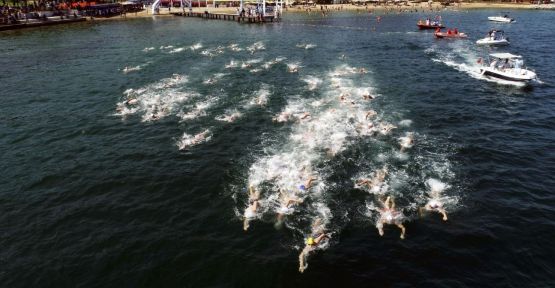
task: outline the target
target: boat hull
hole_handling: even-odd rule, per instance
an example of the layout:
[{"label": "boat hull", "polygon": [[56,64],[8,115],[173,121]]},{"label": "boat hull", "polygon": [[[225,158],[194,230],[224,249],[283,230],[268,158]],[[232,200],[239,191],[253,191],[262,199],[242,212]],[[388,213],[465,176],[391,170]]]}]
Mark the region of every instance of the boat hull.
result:
[{"label": "boat hull", "polygon": [[481,68],[480,71],[482,75],[499,79],[509,81],[516,82],[527,83],[535,79],[536,77],[535,73],[527,70],[522,70],[526,73],[521,75],[509,73],[504,73],[500,71],[496,71],[492,69],[485,68]]},{"label": "boat hull", "polygon": [[514,19],[510,18],[500,17],[488,17],[488,19],[489,21],[505,23],[510,23],[514,22]]},{"label": "boat hull", "polygon": [[505,39],[501,40],[492,40],[485,38],[487,39],[481,39],[475,42],[479,45],[483,45],[498,46],[505,46],[510,44],[510,42],[509,41]]},{"label": "boat hull", "polygon": [[417,24],[418,28],[421,30],[427,30],[440,28],[441,29],[446,27],[442,25],[429,25],[421,24]]},{"label": "boat hull", "polygon": [[436,36],[434,37],[441,39],[445,38],[448,39],[466,39],[467,37],[468,36],[464,33],[453,34],[449,34],[444,32],[437,32],[433,34]]}]

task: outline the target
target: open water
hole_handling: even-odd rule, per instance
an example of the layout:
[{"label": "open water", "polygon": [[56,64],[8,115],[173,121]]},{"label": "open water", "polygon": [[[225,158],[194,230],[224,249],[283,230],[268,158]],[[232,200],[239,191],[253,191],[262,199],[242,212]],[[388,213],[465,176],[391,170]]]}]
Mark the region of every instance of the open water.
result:
[{"label": "open water", "polygon": [[[427,14],[382,14],[380,23],[373,14],[337,13],[324,19],[319,15],[288,14],[282,23],[267,25],[243,25],[232,22],[174,18],[109,21],[8,32],[0,34],[0,87],[2,103],[0,110],[0,287],[327,287],[340,286],[411,287],[554,287],[555,227],[555,102],[554,13],[546,11],[510,11],[517,23],[496,25],[485,20],[501,11],[440,12],[446,24],[470,35],[470,41],[436,41],[431,32],[417,31],[415,22]],[[505,85],[480,78],[475,61],[491,51],[473,44],[491,28],[503,28],[512,41],[511,46],[492,50],[521,54],[540,79],[529,87]],[[390,194],[405,217],[406,240],[399,239],[400,229],[387,225],[382,238],[376,229],[379,201]],[[298,260],[306,237],[315,232],[314,222],[331,236],[309,255],[307,269],[301,275]],[[428,200],[431,188],[439,191],[450,219],[443,221],[438,213],[418,213]],[[242,228],[250,184],[260,192],[259,207],[245,232]],[[383,183],[373,190],[354,184],[358,178],[370,178],[382,167],[389,171]],[[302,201],[287,211],[282,223],[275,223],[280,204],[280,191]],[[318,178],[306,192],[297,188],[310,177]],[[389,124],[397,127],[386,134],[367,126],[370,122],[381,130]],[[413,135],[414,144],[400,152],[401,143]]]}]

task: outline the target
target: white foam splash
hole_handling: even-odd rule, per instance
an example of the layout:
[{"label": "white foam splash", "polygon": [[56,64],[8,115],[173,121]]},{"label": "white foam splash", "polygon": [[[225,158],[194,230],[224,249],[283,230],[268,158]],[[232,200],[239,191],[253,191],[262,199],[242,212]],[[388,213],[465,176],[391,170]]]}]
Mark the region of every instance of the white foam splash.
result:
[{"label": "white foam splash", "polygon": [[316,89],[322,82],[323,81],[319,78],[312,76],[307,76],[302,79],[302,80],[308,84],[308,90],[310,90],[311,91]]},{"label": "white foam splash", "polygon": [[234,52],[239,52],[243,50],[244,49],[240,48],[238,44],[231,44],[228,46],[228,50],[229,49]]},{"label": "white foam splash", "polygon": [[209,129],[207,129],[195,135],[191,135],[186,133],[183,134],[181,138],[176,144],[177,145],[179,150],[183,150],[191,148],[202,143],[206,142],[210,140],[212,136],[210,135],[211,133]]},{"label": "white foam splash", "polygon": [[195,44],[190,46],[189,49],[193,51],[195,51],[204,47],[203,46],[201,43],[197,43]]},{"label": "white foam splash", "polygon": [[198,96],[198,94],[181,90],[181,85],[187,83],[188,79],[183,75],[175,74],[171,77],[162,79],[156,82],[137,89],[127,89],[124,93],[124,99],[116,105],[116,115],[123,116],[133,114],[142,113],[142,121],[155,121],[161,119],[178,111],[181,103]]},{"label": "white foam splash", "polygon": [[253,54],[258,51],[263,50],[265,50],[265,46],[263,42],[255,42],[255,43],[251,45],[246,48],[251,54]]},{"label": "white foam splash", "polygon": [[302,66],[300,66],[300,62],[294,62],[292,63],[288,63],[287,66],[288,72],[293,73],[297,73],[298,71]]},{"label": "white foam splash", "polygon": [[215,120],[231,123],[236,121],[237,120],[242,117],[242,113],[235,109],[236,110],[232,110],[226,111],[226,113],[225,114],[218,116],[215,117]]},{"label": "white foam splash", "polygon": [[229,63],[225,65],[225,67],[226,69],[235,68],[239,66],[239,63],[236,61],[232,59]]},{"label": "white foam splash", "polygon": [[122,69],[122,72],[125,74],[142,70],[142,68],[146,66],[145,64],[140,64],[142,65],[133,66],[131,67],[127,66]]},{"label": "white foam splash", "polygon": [[185,50],[187,48],[181,47],[177,48],[176,48],[169,51],[168,53],[172,54],[181,52]]},{"label": "white foam splash", "polygon": [[304,44],[300,43],[302,44],[297,44],[296,46],[297,48],[301,48],[306,50],[315,48],[316,47],[318,46],[315,44]]},{"label": "white foam splash", "polygon": [[254,93],[256,94],[255,95],[248,104],[246,108],[248,108],[254,106],[263,106],[267,105],[269,99],[270,93],[270,86],[266,84],[262,84],[260,89]]}]

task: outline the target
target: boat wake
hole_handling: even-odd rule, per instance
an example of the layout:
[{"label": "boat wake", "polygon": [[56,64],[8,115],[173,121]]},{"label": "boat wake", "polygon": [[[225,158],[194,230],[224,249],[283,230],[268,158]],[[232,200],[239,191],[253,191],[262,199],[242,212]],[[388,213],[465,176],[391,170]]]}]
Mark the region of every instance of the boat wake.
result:
[{"label": "boat wake", "polygon": [[502,85],[510,85],[518,87],[523,87],[527,85],[526,83],[504,80],[483,75],[480,71],[481,66],[479,63],[480,56],[478,56],[478,52],[473,50],[469,47],[467,43],[459,42],[448,43],[450,50],[441,49],[437,44],[425,50],[426,53],[432,57],[431,60],[435,62],[443,64],[465,73],[473,78],[490,82]]}]

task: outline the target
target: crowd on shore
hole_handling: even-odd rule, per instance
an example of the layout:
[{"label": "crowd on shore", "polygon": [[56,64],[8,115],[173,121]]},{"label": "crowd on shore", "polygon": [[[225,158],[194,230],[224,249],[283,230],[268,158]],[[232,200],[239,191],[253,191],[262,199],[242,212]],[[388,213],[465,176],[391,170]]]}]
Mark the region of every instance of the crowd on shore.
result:
[{"label": "crowd on shore", "polygon": [[47,17],[58,16],[62,19],[65,17],[77,17],[77,13],[69,9],[69,5],[65,3],[58,3],[54,1],[48,1],[41,0],[37,1],[34,1],[26,5],[14,6],[10,6],[6,4],[0,7],[0,24],[17,24],[19,21],[33,19],[46,21]]}]

